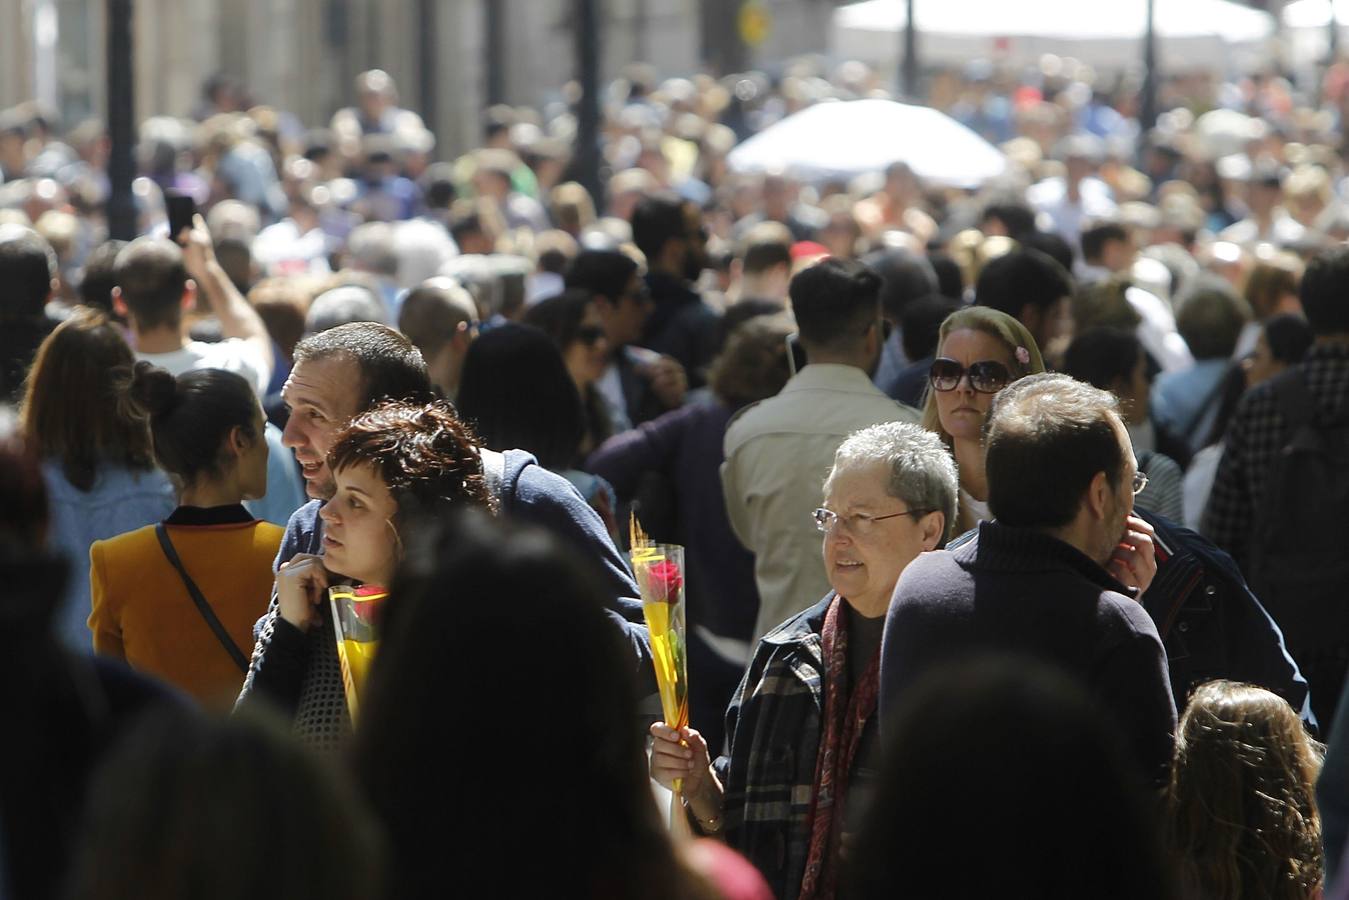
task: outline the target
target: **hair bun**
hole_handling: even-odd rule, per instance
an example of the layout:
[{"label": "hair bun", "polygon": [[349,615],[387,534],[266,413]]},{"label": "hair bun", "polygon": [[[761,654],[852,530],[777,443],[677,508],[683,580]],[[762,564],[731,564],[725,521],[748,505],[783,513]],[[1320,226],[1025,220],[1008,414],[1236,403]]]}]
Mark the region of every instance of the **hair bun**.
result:
[{"label": "hair bun", "polygon": [[175,406],[178,398],[177,389],[177,379],[170,372],[146,361],[139,361],[135,364],[133,376],[129,391],[132,401],[153,418],[164,415]]}]

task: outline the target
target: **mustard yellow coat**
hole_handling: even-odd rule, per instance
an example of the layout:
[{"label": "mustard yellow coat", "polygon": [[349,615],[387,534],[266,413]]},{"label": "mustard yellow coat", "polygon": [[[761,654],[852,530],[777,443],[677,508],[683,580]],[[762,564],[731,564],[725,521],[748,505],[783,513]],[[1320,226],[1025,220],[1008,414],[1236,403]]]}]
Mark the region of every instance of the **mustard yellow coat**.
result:
[{"label": "mustard yellow coat", "polygon": [[[92,607],[88,621],[96,652],[126,661],[132,668],[174,684],[213,709],[228,709],[240,691],[244,675],[201,615],[176,570],[170,564],[157,539],[154,526],[149,526],[93,543],[90,550]],[[249,657],[253,646],[252,625],[266,612],[273,582],[272,568],[284,529],[262,521],[193,525],[167,524],[167,531],[182,564],[244,655]]]}]

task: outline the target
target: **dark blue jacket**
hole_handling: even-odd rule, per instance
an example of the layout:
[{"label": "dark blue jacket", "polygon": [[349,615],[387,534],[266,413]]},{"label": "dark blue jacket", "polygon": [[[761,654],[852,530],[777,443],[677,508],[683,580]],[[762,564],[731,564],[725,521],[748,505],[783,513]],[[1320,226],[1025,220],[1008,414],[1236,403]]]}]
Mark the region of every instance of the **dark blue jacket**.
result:
[{"label": "dark blue jacket", "polygon": [[984,521],[973,536],[955,548],[921,553],[901,574],[887,616],[881,652],[879,708],[882,726],[902,696],[932,665],[976,652],[1025,654],[1057,666],[1075,678],[1090,692],[1099,709],[1113,716],[1129,738],[1141,772],[1159,787],[1167,781],[1173,752],[1176,717],[1162,644],[1152,621],[1124,587],[1093,560],[1066,543],[1036,531]]},{"label": "dark blue jacket", "polygon": [[707,370],[720,348],[720,316],[684,281],[666,273],[652,272],[646,276],[646,282],[656,308],[646,324],[642,345],[656,352],[674,357],[685,369],[690,389],[705,385]]},{"label": "dark blue jacket", "polygon": [[677,542],[686,547],[686,574],[689,623],[706,627],[715,634],[749,642],[759,607],[753,555],[743,548],[731,529],[720,480],[725,430],[734,411],[718,401],[701,404],[689,404],[609,439],[588,458],[586,468],[611,483],[621,502],[629,502],[637,495],[644,474],[659,471],[672,487]]},{"label": "dark blue jacket", "polygon": [[1178,708],[1182,709],[1191,690],[1200,683],[1217,678],[1256,684],[1280,695],[1311,724],[1316,725],[1307,702],[1307,684],[1287,650],[1279,627],[1250,590],[1232,558],[1202,536],[1149,511],[1136,508],[1135,513],[1153,526],[1157,534],[1158,573],[1141,600],[1153,620],[1166,649],[1173,691]]},{"label": "dark blue jacket", "polygon": [[[1136,508],[1134,513],[1152,525],[1157,534],[1157,574],[1141,602],[1153,620],[1166,651],[1172,691],[1178,708],[1183,710],[1188,695],[1196,685],[1212,679],[1227,679],[1254,684],[1279,694],[1313,726],[1317,725],[1307,700],[1307,683],[1287,650],[1280,629],[1248,587],[1233,559],[1204,537],[1145,509]],[[972,531],[952,541],[948,548],[957,547],[976,534]]]}]

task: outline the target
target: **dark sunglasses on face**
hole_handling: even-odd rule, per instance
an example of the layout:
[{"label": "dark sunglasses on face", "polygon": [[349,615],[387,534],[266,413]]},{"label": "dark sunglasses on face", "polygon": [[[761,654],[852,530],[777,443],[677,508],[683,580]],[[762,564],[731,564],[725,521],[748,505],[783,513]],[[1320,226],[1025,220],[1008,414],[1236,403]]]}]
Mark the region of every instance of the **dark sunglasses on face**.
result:
[{"label": "dark sunglasses on face", "polygon": [[968,375],[971,387],[977,392],[993,394],[1004,388],[1011,381],[1011,376],[1006,366],[999,362],[991,360],[978,361],[971,364],[968,369],[955,360],[947,358],[937,358],[932,364],[929,374],[930,383],[935,390],[942,392],[955,390],[963,378]]},{"label": "dark sunglasses on face", "polygon": [[597,325],[581,326],[576,333],[576,339],[580,342],[586,345],[592,346],[604,337],[605,333],[602,327]]}]

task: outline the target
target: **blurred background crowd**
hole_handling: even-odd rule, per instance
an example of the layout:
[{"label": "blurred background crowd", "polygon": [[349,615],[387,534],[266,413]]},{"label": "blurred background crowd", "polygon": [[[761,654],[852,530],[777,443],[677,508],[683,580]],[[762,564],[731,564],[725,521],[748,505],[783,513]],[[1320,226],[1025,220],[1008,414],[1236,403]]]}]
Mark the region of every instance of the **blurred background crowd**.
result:
[{"label": "blurred background crowd", "polygon": [[[70,50],[99,29],[61,3],[22,3],[22,23],[36,36],[0,93],[19,101],[0,112],[0,571],[7,595],[0,611],[19,672],[0,693],[15,712],[0,783],[0,887],[24,898],[525,895],[545,870],[559,896],[988,896],[1170,897],[1345,897],[1333,877],[1349,831],[1348,618],[1338,611],[1344,434],[1349,325],[1349,75],[1331,5],[1299,0],[1268,11],[1216,0],[1158,0],[1148,41],[1056,14],[1048,0],[1011,25],[977,3],[945,19],[927,3],[727,3],[711,13],[637,1],[588,39],[574,9],[487,4],[330,5],[312,27],[297,0],[268,20],[254,5],[225,3],[198,21],[189,3],[151,29],[137,3],[136,119],[108,122]],[[1001,654],[916,677],[887,674],[905,567],[973,528],[985,548],[999,535],[997,468],[985,455],[995,393],[1023,379],[1022,397],[1068,375],[1132,451],[1133,494],[1091,576],[1140,603],[1122,616],[1155,654],[1152,721],[1101,713],[1101,664],[1064,673]],[[631,513],[655,538],[686,547],[692,731],[653,726],[649,642],[624,558]],[[331,626],[308,602],[338,571],[397,600],[360,728],[342,705]],[[1289,433],[1314,420],[1331,449],[1320,484],[1275,480]],[[194,85],[154,74],[186,65],[171,38],[182,22],[213,22],[230,38],[190,37],[220,69]],[[672,842],[650,801],[650,778],[689,789],[676,827],[725,841]],[[913,533],[867,551],[866,532],[898,516]],[[1153,730],[1161,762],[1131,756]],[[442,501],[498,516],[443,516]],[[1287,372],[1305,373],[1307,394],[1286,393]],[[1151,4],[1125,4],[1125,32]],[[867,496],[907,504],[877,516]],[[186,588],[180,610],[153,604]],[[1326,416],[1293,412],[1310,395]]]}]

